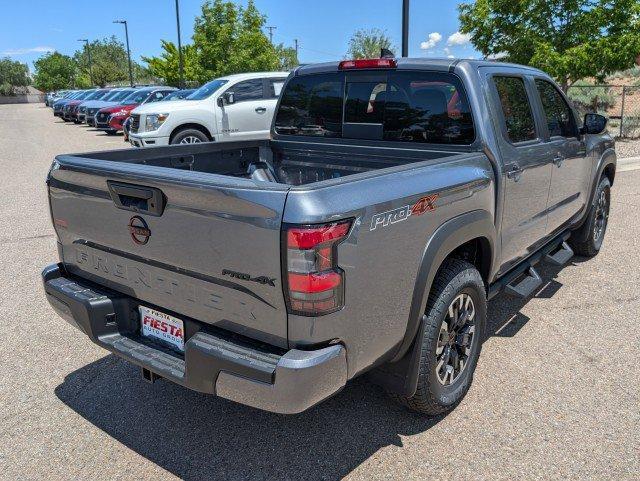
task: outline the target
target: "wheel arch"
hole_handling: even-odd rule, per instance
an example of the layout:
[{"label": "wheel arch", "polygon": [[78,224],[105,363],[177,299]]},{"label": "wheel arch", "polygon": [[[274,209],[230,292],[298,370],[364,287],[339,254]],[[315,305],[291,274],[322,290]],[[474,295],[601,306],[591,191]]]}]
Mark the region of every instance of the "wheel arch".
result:
[{"label": "wheel arch", "polygon": [[492,275],[495,271],[497,235],[492,214],[484,210],[476,210],[461,215],[447,221],[438,228],[428,241],[423,252],[412,294],[410,312],[404,337],[398,346],[394,355],[389,362],[377,368],[369,374],[372,381],[383,386],[389,390],[408,396],[413,395],[417,387],[418,373],[418,359],[420,355],[420,346],[415,342],[422,330],[422,319],[433,282],[440,268],[447,258],[458,257],[467,260],[476,266],[480,272],[487,289]]},{"label": "wheel arch", "polygon": [[429,293],[435,277],[444,260],[453,255],[464,258],[473,250],[475,259],[465,258],[478,267],[486,286],[490,282],[496,258],[495,253],[496,239],[497,235],[492,214],[484,210],[476,210],[461,215],[447,221],[438,228],[428,241],[423,252],[415,282],[412,296],[410,312],[405,335],[392,361],[400,359],[409,349],[417,333],[419,324],[425,309]]},{"label": "wheel arch", "polygon": [[193,122],[189,123],[181,124],[175,127],[172,131],[169,137],[169,143],[171,143],[176,135],[178,135],[181,131],[189,129],[194,129],[199,131],[206,135],[212,142],[213,138],[208,128],[201,124]]}]

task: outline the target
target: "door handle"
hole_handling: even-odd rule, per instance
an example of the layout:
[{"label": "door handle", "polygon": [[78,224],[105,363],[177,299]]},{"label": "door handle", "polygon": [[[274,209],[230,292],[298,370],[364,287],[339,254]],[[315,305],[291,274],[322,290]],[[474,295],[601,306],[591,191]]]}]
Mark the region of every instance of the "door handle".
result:
[{"label": "door handle", "polygon": [[509,179],[513,179],[517,183],[520,179],[522,172],[523,174],[523,169],[517,164],[511,164],[511,166],[509,170],[507,170],[506,174]]},{"label": "door handle", "polygon": [[256,112],[260,114],[265,113],[267,109],[264,107],[257,107],[255,110]]},{"label": "door handle", "polygon": [[561,167],[562,164],[565,159],[565,157],[560,154],[558,154],[553,158],[553,162],[557,167]]}]

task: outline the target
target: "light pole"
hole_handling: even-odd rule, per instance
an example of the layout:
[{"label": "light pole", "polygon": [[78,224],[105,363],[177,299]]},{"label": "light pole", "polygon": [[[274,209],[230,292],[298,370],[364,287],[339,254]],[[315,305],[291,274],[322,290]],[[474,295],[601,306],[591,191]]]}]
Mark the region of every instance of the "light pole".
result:
[{"label": "light pole", "polygon": [[114,23],[123,24],[125,27],[125,31],[127,51],[128,59],[129,77],[131,88],[134,85],[133,80],[132,67],[130,51],[129,43],[128,30],[128,25],[126,20],[116,20],[112,22]]},{"label": "light pole", "polygon": [[179,12],[179,0],[175,0],[176,15],[177,27],[178,43],[179,65],[179,87],[184,89],[184,67],[182,50],[181,43],[180,21]]},{"label": "light pole", "polygon": [[89,69],[90,81],[93,87],[92,65],[91,57],[89,40],[87,39],[78,39],[79,42],[84,42],[86,47],[88,57]]},{"label": "light pole", "polygon": [[403,0],[402,23],[402,57],[408,57],[409,28],[409,6],[410,0]]}]

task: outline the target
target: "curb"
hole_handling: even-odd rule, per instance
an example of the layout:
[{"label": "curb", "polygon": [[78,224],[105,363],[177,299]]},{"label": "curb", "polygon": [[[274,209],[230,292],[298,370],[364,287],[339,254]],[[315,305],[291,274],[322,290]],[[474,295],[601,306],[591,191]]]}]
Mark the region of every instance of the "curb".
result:
[{"label": "curb", "polygon": [[640,169],[640,156],[636,157],[630,157],[619,159],[617,161],[617,171],[622,172],[636,170]]}]

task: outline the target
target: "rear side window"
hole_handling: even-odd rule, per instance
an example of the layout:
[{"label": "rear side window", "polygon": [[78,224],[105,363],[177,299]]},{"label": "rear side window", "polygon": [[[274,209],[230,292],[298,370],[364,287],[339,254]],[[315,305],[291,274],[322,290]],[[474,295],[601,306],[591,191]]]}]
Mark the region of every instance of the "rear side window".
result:
[{"label": "rear side window", "polygon": [[301,135],[315,135],[350,138],[444,144],[471,144],[475,138],[474,127],[468,101],[459,79],[452,74],[433,72],[397,72],[393,71],[372,81],[371,75],[351,75],[345,83],[345,73],[302,76],[293,78],[285,89],[276,120],[276,132],[280,134]]},{"label": "rear side window", "polygon": [[344,74],[329,74],[311,75],[295,77],[289,81],[286,88],[283,92],[275,123],[275,130],[278,134],[332,137],[342,137],[342,110],[344,83]]},{"label": "rear side window", "polygon": [[536,139],[537,137],[533,115],[523,79],[518,77],[495,76],[494,80],[498,93],[505,121],[507,134],[509,139],[512,143],[516,143]]},{"label": "rear side window", "polygon": [[277,98],[280,96],[285,80],[286,79],[268,79],[268,98]]},{"label": "rear side window", "polygon": [[576,137],[578,135],[576,123],[572,111],[562,96],[558,91],[555,86],[546,80],[536,79],[535,83],[541,99],[547,123],[550,136]]}]

